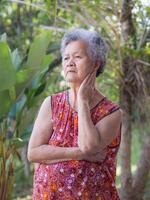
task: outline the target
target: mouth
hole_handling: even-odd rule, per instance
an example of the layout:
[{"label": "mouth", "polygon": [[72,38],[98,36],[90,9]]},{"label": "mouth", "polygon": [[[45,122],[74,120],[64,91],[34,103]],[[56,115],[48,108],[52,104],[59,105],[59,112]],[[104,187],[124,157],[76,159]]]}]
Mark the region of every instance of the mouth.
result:
[{"label": "mouth", "polygon": [[71,70],[66,73],[72,72],[70,73],[75,73],[75,71]]}]

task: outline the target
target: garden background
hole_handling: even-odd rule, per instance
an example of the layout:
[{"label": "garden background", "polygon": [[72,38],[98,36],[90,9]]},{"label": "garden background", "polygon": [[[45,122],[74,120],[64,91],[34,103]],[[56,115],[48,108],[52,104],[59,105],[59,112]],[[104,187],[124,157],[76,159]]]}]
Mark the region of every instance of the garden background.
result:
[{"label": "garden background", "polygon": [[109,98],[113,101],[119,103],[124,112],[123,117],[122,139],[121,146],[118,156],[117,175],[117,187],[122,200],[150,200],[150,122],[150,28],[150,5],[149,1],[135,0],[76,0],[1,0],[0,3],[0,200],[7,200],[13,199],[18,200],[26,200],[31,198],[33,171],[33,165],[28,162],[26,155],[29,138],[31,134],[34,121],[40,105],[45,97],[52,94],[66,89],[67,88],[61,72],[60,42],[62,37],[67,30],[77,27],[80,27],[99,32],[105,39],[108,45],[109,51],[107,64],[104,72],[101,76],[97,78],[97,87]]}]

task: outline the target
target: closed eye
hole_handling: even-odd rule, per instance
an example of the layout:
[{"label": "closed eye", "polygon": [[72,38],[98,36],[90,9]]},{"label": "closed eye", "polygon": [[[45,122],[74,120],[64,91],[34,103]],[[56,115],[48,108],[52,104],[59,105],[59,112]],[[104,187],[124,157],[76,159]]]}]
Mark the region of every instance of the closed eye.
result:
[{"label": "closed eye", "polygon": [[70,58],[66,57],[65,56],[64,60],[68,60]]},{"label": "closed eye", "polygon": [[76,58],[81,58],[81,56],[76,56]]}]

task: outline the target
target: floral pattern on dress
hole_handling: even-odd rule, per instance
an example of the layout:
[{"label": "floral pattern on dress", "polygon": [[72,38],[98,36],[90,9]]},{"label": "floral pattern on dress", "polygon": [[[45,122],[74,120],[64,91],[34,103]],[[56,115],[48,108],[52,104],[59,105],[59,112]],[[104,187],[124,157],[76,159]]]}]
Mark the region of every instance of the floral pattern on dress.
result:
[{"label": "floral pattern on dress", "polygon": [[[47,165],[41,163],[35,171],[34,175],[33,194],[33,200],[119,200],[118,192],[115,185],[116,171],[116,157],[120,143],[121,137],[121,128],[115,139],[106,148],[107,152],[106,159],[102,162],[94,162],[92,163],[84,160],[80,161],[76,160],[60,162],[52,164]],[[57,146],[62,147],[77,147],[78,129],[78,114],[70,105],[68,99],[68,91],[63,91],[65,92],[58,93],[51,96],[52,117],[53,123],[53,132],[51,137],[49,140],[49,145]],[[102,119],[113,112],[119,109],[118,105],[112,102],[105,97],[105,98],[100,101],[94,108],[90,110],[91,114],[91,118],[94,125]]]}]

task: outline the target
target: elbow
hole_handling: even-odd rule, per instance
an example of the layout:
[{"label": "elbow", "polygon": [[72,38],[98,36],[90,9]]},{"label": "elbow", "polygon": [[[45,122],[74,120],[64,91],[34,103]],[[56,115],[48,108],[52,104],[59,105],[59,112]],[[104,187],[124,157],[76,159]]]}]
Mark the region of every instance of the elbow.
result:
[{"label": "elbow", "polygon": [[27,158],[29,162],[35,162],[34,157],[34,155],[33,150],[28,150],[27,154]]},{"label": "elbow", "polygon": [[82,146],[80,147],[79,145],[80,150],[85,154],[92,154],[92,149],[87,147]]},{"label": "elbow", "polygon": [[82,145],[79,145],[80,150],[85,154],[92,154],[96,153],[100,150],[100,146],[98,145],[99,146],[94,145],[96,146],[90,145],[86,146]]}]

